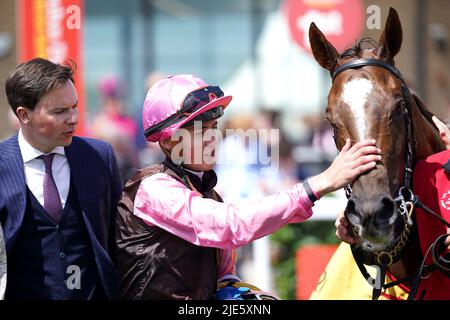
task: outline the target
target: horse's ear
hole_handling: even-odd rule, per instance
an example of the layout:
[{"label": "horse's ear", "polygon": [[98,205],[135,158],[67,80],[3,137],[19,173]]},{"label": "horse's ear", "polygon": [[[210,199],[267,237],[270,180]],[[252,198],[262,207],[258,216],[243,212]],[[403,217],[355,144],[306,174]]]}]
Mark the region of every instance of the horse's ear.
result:
[{"label": "horse's ear", "polygon": [[309,30],[309,39],[312,52],[317,62],[324,68],[330,71],[335,67],[338,55],[338,53],[334,46],[327,40],[323,34],[314,23],[311,23]]},{"label": "horse's ear", "polygon": [[380,38],[378,46],[378,54],[380,58],[394,59],[394,57],[400,50],[402,42],[402,29],[400,20],[397,11],[391,7],[389,13],[385,26],[385,28]]}]

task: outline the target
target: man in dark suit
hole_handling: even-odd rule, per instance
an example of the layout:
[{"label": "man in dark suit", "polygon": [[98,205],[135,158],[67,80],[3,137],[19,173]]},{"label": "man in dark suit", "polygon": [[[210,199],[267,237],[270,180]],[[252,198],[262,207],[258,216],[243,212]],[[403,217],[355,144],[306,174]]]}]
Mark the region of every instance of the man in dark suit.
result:
[{"label": "man in dark suit", "polygon": [[5,299],[114,299],[117,293],[117,277],[112,258],[115,250],[114,229],[117,204],[123,186],[115,157],[110,145],[101,141],[73,136],[78,121],[77,96],[73,81],[73,67],[53,63],[44,59],[37,58],[18,65],[9,75],[5,85],[8,102],[21,123],[19,133],[0,143],[0,221],[3,228],[7,259],[7,281]]}]

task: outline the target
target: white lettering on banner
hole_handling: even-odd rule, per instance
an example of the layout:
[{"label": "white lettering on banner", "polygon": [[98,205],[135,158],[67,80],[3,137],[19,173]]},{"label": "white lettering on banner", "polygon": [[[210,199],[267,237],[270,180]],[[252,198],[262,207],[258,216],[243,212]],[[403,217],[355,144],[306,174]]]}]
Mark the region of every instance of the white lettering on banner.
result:
[{"label": "white lettering on banner", "polygon": [[46,5],[46,29],[48,45],[47,50],[48,59],[56,63],[63,63],[67,58],[68,49],[68,45],[63,40],[64,32],[63,28],[64,24],[63,21],[65,17],[65,12],[61,2],[61,0],[47,0]]},{"label": "white lettering on banner", "polygon": [[297,27],[302,31],[303,37],[303,43],[305,47],[310,47],[309,40],[309,32],[308,32],[311,22],[314,22],[321,30],[325,36],[336,35],[343,35],[343,17],[340,11],[336,10],[331,10],[327,12],[324,12],[312,9],[312,10],[307,11],[307,13],[297,19]]},{"label": "white lettering on banner", "polygon": [[442,207],[447,210],[450,210],[450,190],[447,191],[447,192],[443,194],[440,202]]}]

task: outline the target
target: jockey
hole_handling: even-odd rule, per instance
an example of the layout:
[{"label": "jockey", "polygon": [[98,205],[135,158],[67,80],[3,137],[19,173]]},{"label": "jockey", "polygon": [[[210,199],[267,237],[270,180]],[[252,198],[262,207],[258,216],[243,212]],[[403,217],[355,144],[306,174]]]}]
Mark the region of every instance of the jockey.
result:
[{"label": "jockey", "polygon": [[[450,223],[450,129],[434,116],[433,120],[440,133],[441,138],[448,150],[430,156],[423,160],[418,162],[414,170],[413,191],[425,205]],[[444,254],[450,250],[450,230],[444,224],[421,209],[417,207],[415,213],[420,245],[423,256],[427,255],[426,264],[433,265],[432,257],[427,251],[436,239],[443,234],[449,234],[444,243],[448,248],[443,248]],[[349,274],[359,275],[358,279],[353,284],[347,284],[348,288],[345,298],[370,298],[372,289],[368,284],[364,286],[366,292],[360,292],[361,283],[365,281],[355,263],[348,245],[340,244],[339,255],[335,254],[329,262],[335,266],[334,271],[338,273],[336,266],[342,266],[342,270]],[[435,271],[422,278],[415,299],[434,300],[441,299],[450,300],[450,277],[439,271]],[[336,221],[336,234],[341,240],[351,244],[357,241],[351,234],[349,223],[342,212]],[[394,299],[406,299],[410,289],[402,286],[398,288],[390,288],[390,295],[383,294],[381,298]],[[313,296],[317,299],[329,298],[326,292],[333,292],[332,288],[325,288],[321,287],[322,294],[317,288]],[[389,276],[388,274],[385,282],[390,282]],[[347,264],[343,261],[352,261]]]},{"label": "jockey", "polygon": [[143,108],[143,122],[147,141],[158,143],[166,158],[163,163],[138,170],[134,177],[126,183],[120,202],[116,230],[116,237],[118,249],[116,258],[120,279],[121,298],[126,299],[216,299],[263,297],[272,296],[240,281],[236,274],[236,258],[235,249],[274,232],[288,223],[302,222],[311,216],[314,202],[326,193],[336,190],[349,183],[362,173],[373,168],[381,157],[373,139],[358,143],[351,147],[349,140],[329,168],[322,173],[279,193],[250,202],[224,202],[213,189],[217,182],[217,177],[214,171],[217,122],[233,98],[224,94],[219,87],[209,85],[201,79],[191,75],[177,75],[168,77],[154,84],[148,91]]}]

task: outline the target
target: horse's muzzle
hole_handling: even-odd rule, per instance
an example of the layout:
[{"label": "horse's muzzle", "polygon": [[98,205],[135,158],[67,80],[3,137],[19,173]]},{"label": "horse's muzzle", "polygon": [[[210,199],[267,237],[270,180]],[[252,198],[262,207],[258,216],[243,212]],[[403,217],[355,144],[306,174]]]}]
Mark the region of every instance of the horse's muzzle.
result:
[{"label": "horse's muzzle", "polygon": [[395,204],[391,197],[383,196],[375,198],[375,200],[363,200],[353,197],[349,199],[345,213],[346,217],[354,227],[357,235],[362,239],[375,243],[388,243],[393,235],[393,230],[395,221],[398,215],[396,211]]}]

